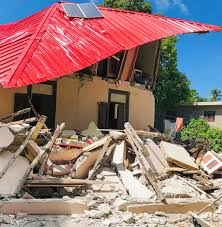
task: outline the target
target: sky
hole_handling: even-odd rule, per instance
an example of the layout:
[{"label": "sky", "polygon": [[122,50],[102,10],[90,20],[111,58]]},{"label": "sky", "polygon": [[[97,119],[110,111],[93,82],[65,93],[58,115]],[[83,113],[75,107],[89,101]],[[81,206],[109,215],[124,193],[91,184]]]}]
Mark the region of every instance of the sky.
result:
[{"label": "sky", "polygon": [[[196,34],[182,35],[180,36],[177,44],[178,52],[178,66],[179,70],[187,75],[191,82],[191,87],[199,92],[200,96],[203,97],[209,98],[211,89],[217,88],[222,90],[222,32],[210,32],[212,33],[202,35]],[[166,16],[190,20],[222,26],[222,0],[148,0],[152,3],[153,13],[159,13]],[[0,24],[12,22],[30,15],[56,2],[55,0],[9,0],[5,1],[1,1],[0,10]],[[80,0],[78,2],[88,2],[91,0]],[[73,0],[66,0],[71,2]]]}]

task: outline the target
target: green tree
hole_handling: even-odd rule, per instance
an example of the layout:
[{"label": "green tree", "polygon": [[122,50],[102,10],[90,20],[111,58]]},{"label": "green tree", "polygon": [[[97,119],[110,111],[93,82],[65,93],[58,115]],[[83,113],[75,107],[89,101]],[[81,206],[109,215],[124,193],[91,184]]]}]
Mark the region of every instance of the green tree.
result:
[{"label": "green tree", "polygon": [[221,99],[221,95],[222,97],[221,92],[219,89],[212,89],[210,93],[211,93],[211,97],[210,100],[211,102],[220,101]]},{"label": "green tree", "polygon": [[104,6],[112,8],[118,8],[128,10],[137,11],[142,12],[151,13],[152,9],[151,8],[151,4],[148,2],[144,0],[104,0],[103,5]]},{"label": "green tree", "polygon": [[163,40],[162,41],[160,57],[160,63],[158,77],[156,86],[154,92],[156,99],[156,106],[157,114],[159,113],[164,114],[165,110],[166,110],[178,104],[186,103],[188,99],[190,92],[190,82],[185,74],[181,73],[177,68],[177,49],[176,47],[177,37],[170,37]]},{"label": "green tree", "polygon": [[209,99],[200,97],[198,91],[194,89],[191,89],[189,93],[189,94],[188,98],[187,103],[204,102],[207,102],[208,100]]}]

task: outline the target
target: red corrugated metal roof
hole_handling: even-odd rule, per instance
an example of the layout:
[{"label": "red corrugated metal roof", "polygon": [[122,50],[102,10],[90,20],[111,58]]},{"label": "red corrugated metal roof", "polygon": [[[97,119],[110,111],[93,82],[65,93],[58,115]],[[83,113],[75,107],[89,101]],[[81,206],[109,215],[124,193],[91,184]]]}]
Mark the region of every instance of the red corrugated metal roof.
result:
[{"label": "red corrugated metal roof", "polygon": [[222,27],[210,25],[183,20],[149,14],[99,7],[104,17],[95,19],[67,18],[60,3],[56,3],[50,7],[20,21],[6,25],[0,26],[0,83],[5,87],[18,87],[25,86],[30,84],[42,82],[63,76],[82,69],[110,56],[120,51],[129,49],[152,41],[161,39],[170,36],[187,33],[218,31],[222,30]]}]

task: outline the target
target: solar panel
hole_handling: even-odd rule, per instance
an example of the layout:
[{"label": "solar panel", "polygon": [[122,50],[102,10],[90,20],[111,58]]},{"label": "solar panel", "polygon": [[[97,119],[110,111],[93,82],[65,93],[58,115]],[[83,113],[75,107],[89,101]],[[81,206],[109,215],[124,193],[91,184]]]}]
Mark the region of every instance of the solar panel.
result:
[{"label": "solar panel", "polygon": [[91,3],[73,4],[75,3],[62,3],[62,5],[67,16],[71,17],[88,18],[96,18],[103,17],[102,13],[99,10],[96,6],[95,4]]}]

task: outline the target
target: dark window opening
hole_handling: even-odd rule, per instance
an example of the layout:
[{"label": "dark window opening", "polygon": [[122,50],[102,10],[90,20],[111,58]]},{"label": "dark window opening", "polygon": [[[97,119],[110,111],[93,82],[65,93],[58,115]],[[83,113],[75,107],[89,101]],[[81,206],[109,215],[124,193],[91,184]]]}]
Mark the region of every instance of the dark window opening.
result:
[{"label": "dark window opening", "polygon": [[204,117],[207,122],[214,122],[215,120],[215,115],[216,111],[204,111]]}]

